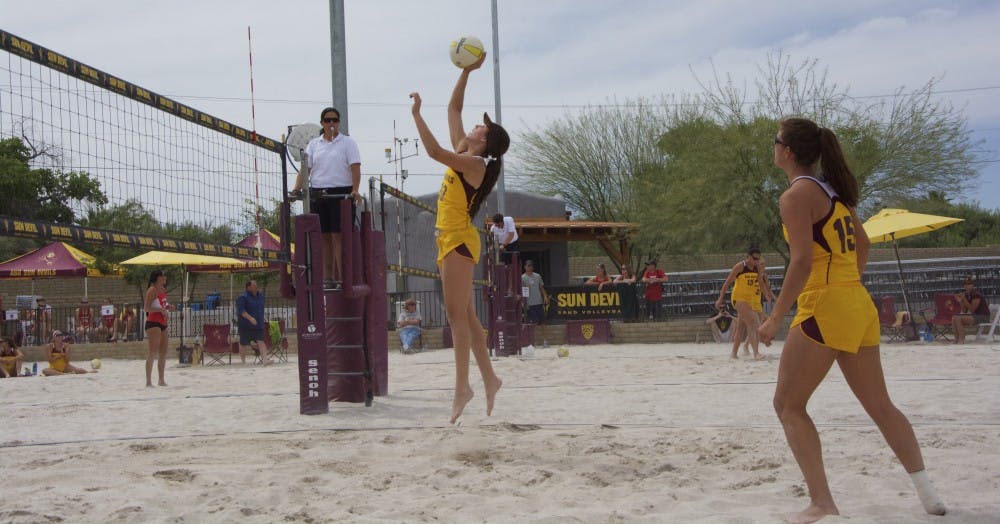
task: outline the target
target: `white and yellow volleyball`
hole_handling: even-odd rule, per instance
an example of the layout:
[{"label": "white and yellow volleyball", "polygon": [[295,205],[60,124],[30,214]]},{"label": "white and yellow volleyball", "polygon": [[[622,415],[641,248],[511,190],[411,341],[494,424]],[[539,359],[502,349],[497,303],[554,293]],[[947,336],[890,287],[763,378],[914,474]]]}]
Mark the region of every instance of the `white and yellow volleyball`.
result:
[{"label": "white and yellow volleyball", "polygon": [[90,363],[92,368],[92,369],[96,370],[100,369],[101,365],[102,364],[100,359],[98,358],[93,358]]},{"label": "white and yellow volleyball", "polygon": [[450,47],[450,58],[453,64],[462,69],[472,65],[484,55],[485,50],[481,40],[474,36],[467,35],[459,38],[451,42]]},{"label": "white and yellow volleyball", "polygon": [[564,346],[558,348],[557,353],[557,354],[559,358],[564,358],[568,357],[570,353],[568,348]]}]

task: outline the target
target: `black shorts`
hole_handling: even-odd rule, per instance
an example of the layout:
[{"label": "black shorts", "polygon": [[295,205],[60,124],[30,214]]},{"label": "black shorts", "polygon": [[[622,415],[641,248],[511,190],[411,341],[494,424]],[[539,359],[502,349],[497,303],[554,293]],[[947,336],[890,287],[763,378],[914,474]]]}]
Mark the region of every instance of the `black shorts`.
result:
[{"label": "black shorts", "polygon": [[540,324],[544,323],[544,319],[545,313],[543,304],[534,305],[528,306],[527,315],[527,322],[533,324]]},{"label": "black shorts", "polygon": [[[512,253],[520,251],[519,241],[515,241],[504,247],[504,248],[500,253],[500,257],[501,261],[505,264],[510,264],[512,259]],[[523,263],[523,259],[521,262]]]},{"label": "black shorts", "polygon": [[264,342],[264,329],[239,329],[240,346],[248,346],[253,341]]},{"label": "black shorts", "polygon": [[[340,203],[345,199],[339,198],[329,198],[329,196],[343,195],[349,197],[352,191],[352,186],[342,186],[344,187],[324,188],[310,188],[310,208],[312,213],[319,215],[321,228],[321,232],[326,233],[341,233],[340,212]],[[352,199],[351,216],[353,217],[356,211],[356,207]]]},{"label": "black shorts", "polygon": [[158,322],[152,321],[146,321],[144,329],[147,330],[155,328],[159,328],[161,331],[165,331],[167,328],[167,324],[162,324]]}]

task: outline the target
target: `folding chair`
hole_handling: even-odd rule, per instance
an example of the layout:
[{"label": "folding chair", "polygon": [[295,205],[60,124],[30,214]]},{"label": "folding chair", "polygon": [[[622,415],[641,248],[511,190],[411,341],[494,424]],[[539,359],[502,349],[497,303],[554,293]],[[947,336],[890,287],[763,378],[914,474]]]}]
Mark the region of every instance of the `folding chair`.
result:
[{"label": "folding chair", "polygon": [[289,344],[288,340],[284,333],[284,319],[268,320],[264,340],[264,347],[262,352],[258,347],[255,362],[263,362],[265,358],[271,358],[275,359],[279,362],[287,362],[287,352]]},{"label": "folding chair", "polygon": [[226,363],[222,359],[228,356],[228,363],[232,364],[232,346],[229,341],[230,329],[230,324],[203,324],[204,342],[204,346],[202,352],[203,360],[207,356],[209,360],[205,365],[209,366],[217,364],[221,365]]},{"label": "folding chair", "polygon": [[979,341],[980,336],[984,336],[989,337],[990,341],[995,341],[1000,324],[1000,305],[993,304],[989,306],[991,314],[992,321],[988,323],[981,323],[977,325],[976,341]]},{"label": "folding chair", "polygon": [[961,312],[961,306],[953,294],[946,294],[939,293],[934,295],[934,317],[928,319],[926,314],[932,310],[930,309],[921,310],[921,314],[925,319],[935,338],[940,338],[946,341],[950,341],[948,333],[952,326],[952,317]]},{"label": "folding chair", "polygon": [[903,325],[909,320],[907,312],[896,312],[895,307],[895,300],[893,296],[887,295],[878,300],[872,297],[877,306],[881,333],[889,337],[889,342],[904,341]]}]

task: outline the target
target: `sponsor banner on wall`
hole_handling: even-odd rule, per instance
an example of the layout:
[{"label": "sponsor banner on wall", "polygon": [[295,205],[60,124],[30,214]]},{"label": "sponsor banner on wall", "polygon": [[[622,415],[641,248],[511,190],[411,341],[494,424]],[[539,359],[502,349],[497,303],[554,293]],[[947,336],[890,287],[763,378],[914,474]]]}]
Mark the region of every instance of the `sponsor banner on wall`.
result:
[{"label": "sponsor banner on wall", "polygon": [[606,287],[599,291],[596,286],[572,286],[568,287],[546,287],[550,300],[547,319],[554,321],[606,318],[611,319],[619,319],[623,316],[621,295],[618,289],[613,287]]}]

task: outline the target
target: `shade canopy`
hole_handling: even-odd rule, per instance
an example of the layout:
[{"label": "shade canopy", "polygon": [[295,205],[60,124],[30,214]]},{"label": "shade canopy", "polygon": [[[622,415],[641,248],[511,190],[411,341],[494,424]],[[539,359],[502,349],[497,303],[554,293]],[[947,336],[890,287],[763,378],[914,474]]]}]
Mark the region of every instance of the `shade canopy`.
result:
[{"label": "shade canopy", "polygon": [[[281,240],[279,236],[269,230],[261,228],[258,232],[250,234],[235,244],[238,247],[249,247],[254,248],[258,247],[258,238],[260,243],[260,249],[274,251],[281,251]],[[294,254],[294,244],[290,244],[290,251]]]},{"label": "shade canopy", "polygon": [[907,291],[900,257],[896,240],[911,236],[932,232],[952,224],[962,221],[962,219],[915,213],[902,209],[885,208],[863,224],[864,229],[872,243],[892,242],[897,262],[901,290],[907,312],[909,312],[910,322],[915,328],[915,322]]},{"label": "shade canopy", "polygon": [[150,265],[154,266],[165,265],[183,265],[187,266],[200,265],[226,265],[241,266],[246,262],[242,260],[234,258],[204,255],[158,251],[151,251],[119,263],[125,265]]},{"label": "shade canopy", "polygon": [[931,232],[956,223],[962,221],[963,219],[915,213],[902,209],[886,208],[872,217],[863,224],[865,230],[872,243],[888,242],[915,235]]},{"label": "shade canopy", "polygon": [[0,278],[44,278],[67,277],[100,277],[105,275],[95,267],[96,259],[91,255],[62,242],[55,242],[48,245],[0,264]]}]

